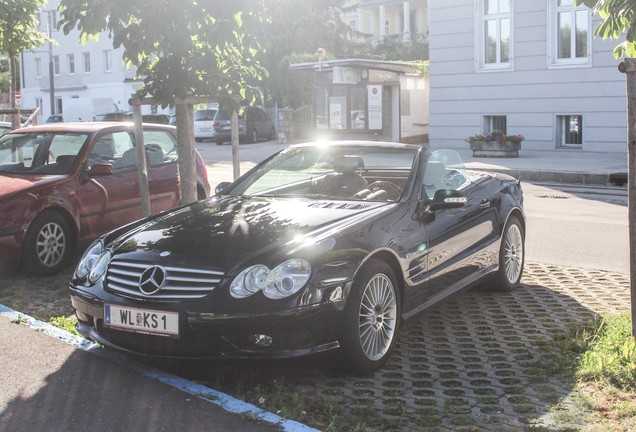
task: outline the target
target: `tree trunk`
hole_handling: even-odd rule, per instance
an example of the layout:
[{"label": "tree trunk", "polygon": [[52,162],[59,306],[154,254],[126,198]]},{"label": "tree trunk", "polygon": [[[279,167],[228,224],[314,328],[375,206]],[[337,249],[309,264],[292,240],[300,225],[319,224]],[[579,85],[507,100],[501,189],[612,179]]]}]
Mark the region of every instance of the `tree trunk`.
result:
[{"label": "tree trunk", "polygon": [[[16,108],[16,103],[15,97],[17,89],[18,83],[18,54],[11,52],[9,55],[10,77],[9,95],[10,99],[10,108]],[[12,129],[18,129],[21,125],[19,110],[18,113],[12,115]]]},{"label": "tree trunk", "polygon": [[628,140],[628,207],[630,257],[630,282],[631,304],[632,336],[636,338],[636,59],[627,58],[619,66],[620,71],[626,73],[627,93]]},{"label": "tree trunk", "polygon": [[237,180],[240,176],[240,166],[239,143],[238,120],[238,113],[234,110],[231,119],[231,143],[232,147],[233,167],[233,181]]},{"label": "tree trunk", "polygon": [[181,199],[181,205],[189,204],[197,201],[196,161],[194,141],[193,104],[176,104],[177,136],[177,143],[179,159],[179,176]]}]

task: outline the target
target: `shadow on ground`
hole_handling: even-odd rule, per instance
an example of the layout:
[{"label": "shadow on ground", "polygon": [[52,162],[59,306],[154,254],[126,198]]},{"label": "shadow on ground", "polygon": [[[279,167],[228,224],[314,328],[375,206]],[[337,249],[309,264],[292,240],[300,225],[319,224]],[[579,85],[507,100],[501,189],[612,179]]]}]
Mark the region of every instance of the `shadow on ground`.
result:
[{"label": "shadow on ground", "polygon": [[[524,285],[511,294],[471,291],[443,304],[410,323],[402,330],[396,351],[384,369],[370,376],[356,377],[340,373],[333,357],[321,356],[305,359],[272,362],[178,363],[163,366],[173,372],[257,404],[261,398],[275,398],[280,407],[320,400],[322,405],[336,406],[340,416],[351,419],[350,427],[363,424],[367,430],[516,430],[522,430],[532,426],[550,429],[565,427],[561,419],[557,424],[549,408],[566,404],[567,397],[574,389],[574,381],[568,377],[555,375],[549,347],[555,347],[554,340],[568,333],[574,326],[586,323],[599,314],[626,310],[629,306],[628,281],[624,275],[532,264],[527,266]],[[569,420],[585,421],[574,413]]]}]

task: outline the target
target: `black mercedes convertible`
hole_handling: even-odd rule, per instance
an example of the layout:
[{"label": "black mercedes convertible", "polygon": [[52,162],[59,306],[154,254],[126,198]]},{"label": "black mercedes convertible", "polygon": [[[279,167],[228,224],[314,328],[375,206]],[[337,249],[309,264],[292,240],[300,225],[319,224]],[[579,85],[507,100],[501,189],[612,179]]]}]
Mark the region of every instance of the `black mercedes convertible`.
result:
[{"label": "black mercedes convertible", "polygon": [[69,285],[80,334],[103,345],[139,355],[190,359],[292,357],[338,349],[345,367],[359,374],[376,370],[387,361],[403,323],[451,295],[478,284],[494,290],[509,291],[519,283],[523,273],[525,224],[521,183],[509,175],[467,170],[457,152],[397,143],[344,141],[293,145],[273,155],[234,182],[219,185],[214,197],[128,224],[99,238],[86,250]]}]

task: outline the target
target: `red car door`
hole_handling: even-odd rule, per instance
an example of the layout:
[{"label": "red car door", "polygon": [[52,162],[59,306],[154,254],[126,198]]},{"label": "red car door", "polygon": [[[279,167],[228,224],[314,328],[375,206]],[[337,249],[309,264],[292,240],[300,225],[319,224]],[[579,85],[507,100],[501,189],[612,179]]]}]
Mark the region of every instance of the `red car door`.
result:
[{"label": "red car door", "polygon": [[[105,133],[97,137],[91,145],[87,159],[85,171],[80,182],[80,188],[76,191],[80,207],[80,217],[81,229],[84,238],[93,238],[101,234],[142,217],[139,176],[137,168],[137,157],[132,135],[126,131]],[[113,173],[108,175],[91,173],[91,168],[97,164],[110,164],[113,168]]]},{"label": "red car door", "polygon": [[149,177],[149,188],[150,192],[152,213],[157,213],[177,207],[180,202],[180,192],[178,179],[177,148],[176,138],[170,132],[163,130],[150,130],[143,131]]}]

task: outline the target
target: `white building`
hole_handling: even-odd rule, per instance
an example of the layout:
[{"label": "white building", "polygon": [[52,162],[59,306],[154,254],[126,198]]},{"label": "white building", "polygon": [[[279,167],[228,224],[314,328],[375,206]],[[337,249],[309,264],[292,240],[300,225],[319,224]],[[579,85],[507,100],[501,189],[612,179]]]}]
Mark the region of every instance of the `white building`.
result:
[{"label": "white building", "polygon": [[428,0],[353,0],[349,2],[349,6],[356,5],[342,18],[350,27],[367,36],[368,42],[374,45],[388,37],[395,37],[400,41],[408,43],[416,38],[426,34],[428,30]]},{"label": "white building", "polygon": [[571,0],[522,1],[518,0],[430,0],[430,140],[433,145],[449,147],[466,147],[465,137],[499,128],[510,134],[521,134],[526,136],[521,148],[543,150],[566,149],[580,149],[588,151],[625,152],[627,133],[625,76],[617,70],[618,62],[611,54],[617,41],[593,38],[593,32],[598,23],[584,6],[575,7]]},{"label": "white building", "polygon": [[[130,109],[128,102],[131,96],[141,85],[141,81],[135,80],[135,71],[126,69],[122,57],[123,48],[115,50],[107,34],[101,34],[98,41],[89,40],[85,45],[79,42],[79,32],[73,30],[68,36],[56,29],[58,0],[50,0],[45,10],[40,13],[40,31],[50,33],[56,44],[47,44],[32,51],[25,51],[21,57],[22,73],[21,106],[25,108],[41,107],[39,122],[44,122],[51,114],[63,114],[66,121],[78,120],[78,116],[85,120],[90,120],[103,114],[117,109],[125,111]],[[53,76],[51,81],[50,66],[52,64]]]}]

